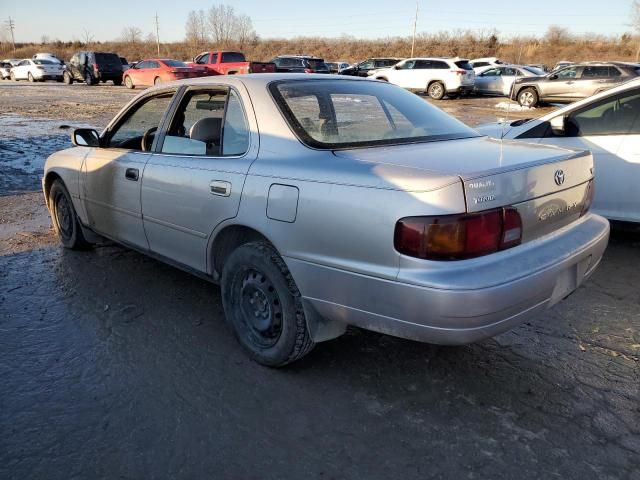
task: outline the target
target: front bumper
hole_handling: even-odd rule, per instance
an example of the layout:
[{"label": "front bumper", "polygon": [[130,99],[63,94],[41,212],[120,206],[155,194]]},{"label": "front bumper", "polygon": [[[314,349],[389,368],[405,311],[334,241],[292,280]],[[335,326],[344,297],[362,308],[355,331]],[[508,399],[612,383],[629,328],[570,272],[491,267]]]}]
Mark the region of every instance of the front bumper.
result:
[{"label": "front bumper", "polygon": [[402,258],[397,280],[388,280],[321,266],[290,258],[284,258],[305,300],[323,317],[390,335],[437,344],[467,344],[497,335],[533,317],[568,296],[590,276],[598,265],[607,246],[609,235],[609,222],[600,216],[589,214],[580,220],[554,233],[512,249],[476,259],[457,262],[428,262]]}]

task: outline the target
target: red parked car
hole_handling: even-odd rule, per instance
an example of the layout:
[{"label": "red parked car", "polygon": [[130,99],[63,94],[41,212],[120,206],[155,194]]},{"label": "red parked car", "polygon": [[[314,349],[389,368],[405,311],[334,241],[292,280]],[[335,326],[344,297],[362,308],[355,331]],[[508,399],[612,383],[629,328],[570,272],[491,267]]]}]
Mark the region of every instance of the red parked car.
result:
[{"label": "red parked car", "polygon": [[170,59],[151,59],[141,61],[136,64],[124,72],[124,82],[127,87],[132,89],[138,86],[149,86],[182,79],[198,77],[210,75],[206,68],[194,66],[190,66],[181,61]]}]

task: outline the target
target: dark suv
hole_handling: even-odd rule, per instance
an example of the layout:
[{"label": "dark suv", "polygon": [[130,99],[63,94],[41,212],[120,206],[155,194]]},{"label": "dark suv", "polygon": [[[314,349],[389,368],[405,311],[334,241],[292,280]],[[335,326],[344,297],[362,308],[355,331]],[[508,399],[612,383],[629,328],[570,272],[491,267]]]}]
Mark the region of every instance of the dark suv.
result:
[{"label": "dark suv", "polygon": [[579,64],[570,65],[540,77],[520,77],[515,80],[511,93],[511,99],[516,100],[524,107],[534,107],[542,102],[569,103],[585,98],[637,77],[640,72],[640,65],[636,64],[620,62],[588,62]]},{"label": "dark suv", "polygon": [[88,85],[94,85],[100,82],[113,81],[114,85],[121,85],[123,76],[123,67],[119,56],[115,53],[111,53],[87,51],[82,51],[75,54],[66,65],[66,69],[63,75],[64,83],[71,84],[75,81],[83,81]]},{"label": "dark suv", "polygon": [[367,77],[369,72],[374,70],[392,67],[393,66],[403,59],[400,58],[390,57],[384,58],[371,58],[357,64],[341,70],[338,74],[345,75]]},{"label": "dark suv", "polygon": [[276,65],[276,72],[297,73],[330,73],[329,69],[322,58],[304,55],[286,55],[284,56],[278,56],[270,61]]}]

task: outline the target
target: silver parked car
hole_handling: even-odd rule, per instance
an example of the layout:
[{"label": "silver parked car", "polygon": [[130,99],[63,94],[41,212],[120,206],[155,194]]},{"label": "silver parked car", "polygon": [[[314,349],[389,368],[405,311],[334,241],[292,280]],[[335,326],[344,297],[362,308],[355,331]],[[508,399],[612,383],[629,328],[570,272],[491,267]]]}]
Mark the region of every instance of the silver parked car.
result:
[{"label": "silver parked car", "polygon": [[534,107],[541,102],[570,103],[599,93],[619,84],[637,77],[640,72],[640,65],[618,62],[603,63],[599,62],[591,62],[564,67],[559,70],[555,70],[545,76],[535,77],[523,77],[515,80],[511,93],[511,99],[518,101],[521,106]]},{"label": "silver parked car", "polygon": [[517,78],[524,77],[529,77],[544,76],[545,72],[539,68],[522,65],[502,65],[498,66],[493,66],[476,69],[476,73],[474,87],[474,92],[478,94],[509,96],[514,83]]},{"label": "silver parked car", "polygon": [[302,357],[318,342],[338,337],[349,324],[405,338],[443,344],[464,344],[491,337],[538,315],[567,296],[588,278],[599,263],[608,242],[609,223],[591,212],[593,158],[588,152],[488,139],[402,88],[383,82],[349,77],[265,74],[209,77],[167,84],[143,91],[117,115],[102,134],[83,128],[73,132],[74,148],[55,153],[47,159],[42,187],[57,232],[64,247],[82,248],[99,239],[98,234],[221,284],[223,305],[228,320],[242,346],[261,364],[279,367]]}]

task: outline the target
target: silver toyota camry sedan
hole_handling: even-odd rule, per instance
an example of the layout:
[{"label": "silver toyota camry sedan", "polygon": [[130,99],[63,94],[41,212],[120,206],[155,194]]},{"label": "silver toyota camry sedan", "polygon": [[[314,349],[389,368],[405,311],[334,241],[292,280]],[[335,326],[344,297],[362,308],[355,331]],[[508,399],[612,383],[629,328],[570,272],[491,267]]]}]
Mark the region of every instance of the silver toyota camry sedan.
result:
[{"label": "silver toyota camry sedan", "polygon": [[316,343],[340,336],[348,324],[405,338],[441,344],[466,344],[493,336],[534,317],[572,293],[598,266],[608,241],[609,223],[588,211],[593,197],[593,160],[590,152],[495,140],[483,136],[409,92],[388,83],[351,77],[285,74],[205,77],[164,85],[144,91],[129,103],[101,134],[88,128],[73,131],[74,147],[51,155],[46,163],[42,186],[55,229],[66,248],[86,248],[104,237],[220,284],[225,314],[239,342],[257,362],[279,367],[303,357]]}]

